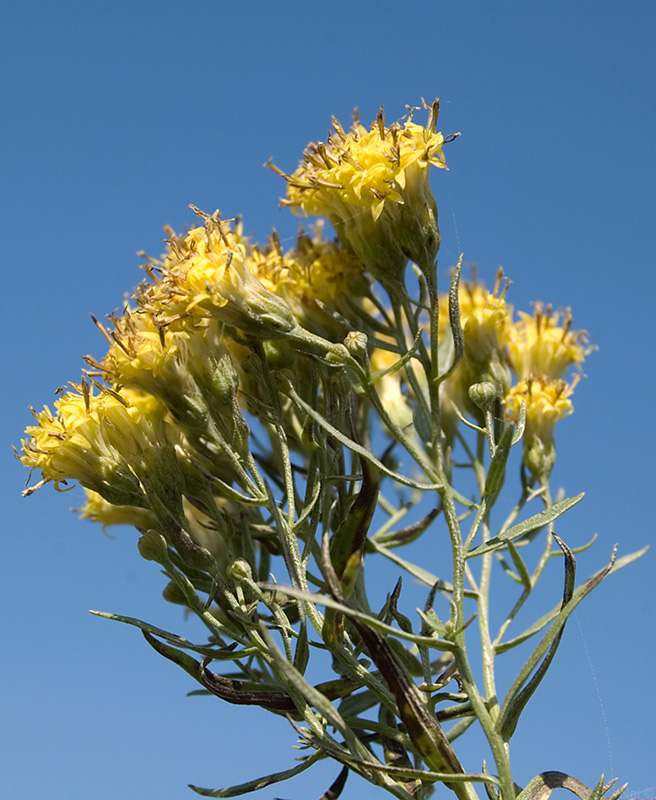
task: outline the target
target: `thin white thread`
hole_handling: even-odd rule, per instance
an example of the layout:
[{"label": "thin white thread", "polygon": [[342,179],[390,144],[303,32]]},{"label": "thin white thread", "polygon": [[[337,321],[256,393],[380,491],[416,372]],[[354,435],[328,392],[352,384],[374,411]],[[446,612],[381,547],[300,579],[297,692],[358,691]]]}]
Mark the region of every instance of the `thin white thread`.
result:
[{"label": "thin white thread", "polygon": [[574,615],[576,619],[579,631],[592,676],[595,689],[600,706],[602,719],[604,724],[608,749],[609,755],[609,762],[611,774],[611,779],[615,778],[615,774],[610,733],[606,715],[605,708],[599,685],[590,654],[583,632],[580,620],[578,613],[575,612]]}]

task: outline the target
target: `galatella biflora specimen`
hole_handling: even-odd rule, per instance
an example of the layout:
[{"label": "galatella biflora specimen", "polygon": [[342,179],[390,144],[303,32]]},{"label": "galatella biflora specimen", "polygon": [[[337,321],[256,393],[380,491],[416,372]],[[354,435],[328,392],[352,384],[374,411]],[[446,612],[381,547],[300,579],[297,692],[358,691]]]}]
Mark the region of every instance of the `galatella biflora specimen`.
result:
[{"label": "galatella biflora specimen", "polygon": [[[293,777],[325,758],[339,763],[339,775],[325,797],[338,798],[350,771],[402,800],[452,792],[461,800],[535,800],[565,786],[584,800],[600,798],[610,788],[601,781],[593,790],[561,772],[542,772],[523,789],[513,779],[509,743],[514,734],[532,736],[519,725],[521,713],[547,673],[573,608],[602,580],[641,554],[615,558],[585,582],[575,579],[575,555],[586,543],[565,543],[556,533],[559,517],[583,497],[551,497],[550,478],[556,459],[555,430],[573,412],[572,397],[583,361],[592,350],[585,332],[574,330],[571,313],[538,303],[530,314],[510,306],[510,282],[499,269],[490,291],[477,279],[461,280],[461,259],[445,288],[438,289],[439,212],[428,178],[443,179],[448,146],[457,136],[437,132],[439,102],[426,106],[426,125],[416,121],[418,109],[388,126],[382,109],[369,129],[356,120],[348,132],[335,118],[327,142],[310,143],[294,172],[269,164],[284,180],[285,204],[301,216],[316,217],[287,252],[274,232],[265,244],[253,244],[237,221],[194,208],[198,223],[184,234],[167,229],[166,253],[145,263],[146,277],[122,311],[95,322],[107,346],[104,354],[86,357],[83,377],[60,391],[53,407],[34,412],[18,457],[38,478],[25,495],[49,482],[61,489],[77,482],[87,494],[82,516],[104,526],[131,525],[139,532],[139,555],[158,564],[168,578],[163,597],[199,617],[209,635],[206,642],[190,644],[183,616],[175,634],[134,619],[93,612],[139,627],[148,643],[223,703],[254,705],[290,720],[302,755],[276,773],[228,789],[191,788],[207,797],[232,797]],[[546,573],[557,579],[552,604],[533,625],[517,627],[516,616]],[[525,649],[525,662],[502,697],[497,687],[497,668],[507,650]],[[459,739],[471,726],[481,729],[488,745],[474,764],[458,755]],[[497,503],[511,470],[517,475],[516,504],[504,517]],[[499,608],[490,613],[491,586],[506,582]],[[398,582],[385,586],[382,578],[385,561],[398,570]],[[325,219],[338,235],[326,234]]]}]

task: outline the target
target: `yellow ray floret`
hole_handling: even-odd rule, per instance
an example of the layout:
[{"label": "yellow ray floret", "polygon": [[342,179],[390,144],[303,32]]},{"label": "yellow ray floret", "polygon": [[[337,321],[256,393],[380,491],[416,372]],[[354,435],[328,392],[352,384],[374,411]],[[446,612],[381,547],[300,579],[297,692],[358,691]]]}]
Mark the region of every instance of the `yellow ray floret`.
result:
[{"label": "yellow ray floret", "polygon": [[510,390],[505,400],[509,421],[518,422],[522,403],[526,404],[526,429],[525,438],[529,439],[533,436],[537,436],[544,442],[552,440],[554,427],[559,420],[573,413],[574,408],[570,398],[577,382],[575,378],[571,383],[561,380],[555,380],[543,375],[538,375],[521,382]]},{"label": "yellow ray floret", "polygon": [[520,380],[525,380],[533,375],[545,375],[554,380],[562,378],[570,366],[580,367],[586,356],[596,348],[590,346],[586,331],[571,331],[572,317],[569,309],[554,312],[550,306],[544,307],[542,303],[535,303],[533,316],[519,311],[519,320],[509,329],[508,344],[508,353],[510,364]]},{"label": "yellow ray floret", "polygon": [[143,288],[137,299],[138,304],[155,318],[158,324],[174,330],[187,327],[198,319],[214,318],[241,329],[247,334],[270,338],[287,333],[297,325],[287,304],[266,288],[255,276],[248,255],[248,242],[226,221],[221,220],[217,213],[209,215],[194,209],[205,222],[203,226],[191,230],[185,238],[174,237],[169,241],[170,249],[161,267],[161,277],[153,271],[154,284]]},{"label": "yellow ray floret", "polygon": [[54,482],[57,488],[68,480],[78,480],[84,487],[100,493],[111,502],[126,505],[144,506],[143,491],[134,469],[144,461],[144,457],[156,451],[161,442],[161,407],[154,398],[127,390],[122,395],[106,389],[95,395],[84,380],[81,384],[71,384],[71,390],[63,392],[55,403],[55,415],[46,407],[40,412],[32,411],[37,424],[26,428],[28,438],[22,441],[21,463],[42,472],[42,481],[24,492],[30,494],[43,483]]},{"label": "yellow ray floret", "polygon": [[405,203],[404,193],[417,179],[418,174],[433,165],[440,168],[446,168],[442,147],[445,142],[444,136],[435,130],[438,106],[437,101],[432,107],[428,126],[417,125],[412,119],[386,127],[382,110],[369,131],[356,120],[348,133],[333,116],[334,133],[329,135],[327,143],[310,143],[304,153],[303,162],[291,176],[285,176],[288,181],[288,196],[284,204],[301,209],[304,213],[330,216],[344,204],[369,209],[374,220],[378,219],[387,203]]},{"label": "yellow ray floret", "polygon": [[267,248],[253,248],[250,257],[253,272],[266,288],[289,299],[308,300],[318,300],[329,303],[348,291],[351,280],[364,272],[364,264],[337,241],[323,239],[323,225],[320,220],[308,233],[302,228],[298,236],[296,247],[283,254],[277,235],[271,236]]}]

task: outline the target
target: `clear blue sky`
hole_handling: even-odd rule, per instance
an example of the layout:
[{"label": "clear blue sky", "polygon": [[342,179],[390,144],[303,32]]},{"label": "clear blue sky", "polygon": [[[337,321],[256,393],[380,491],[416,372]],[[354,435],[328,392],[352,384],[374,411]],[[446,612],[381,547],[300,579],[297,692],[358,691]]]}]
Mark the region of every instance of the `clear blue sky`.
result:
[{"label": "clear blue sky", "polygon": [[[285,169],[293,170],[307,141],[326,137],[332,113],[347,123],[355,105],[369,121],[383,101],[390,119],[403,114],[405,105],[441,96],[440,129],[463,134],[447,151],[450,172],[435,182],[442,232],[441,273],[453,265],[461,249],[490,283],[499,263],[514,281],[511,298],[517,308],[539,299],[573,308],[575,322],[599,346],[575,395],[576,414],[560,425],[555,482],[572,494],[587,490],[587,499],[567,516],[560,533],[573,546],[599,533],[599,545],[580,560],[582,578],[605,562],[615,541],[625,553],[654,539],[654,253],[655,205],[654,2],[440,2],[141,2],[3,2],[0,94],[4,120],[0,134],[3,281],[7,290],[2,339],[4,368],[2,492],[5,511],[0,584],[3,600],[0,732],[0,795],[23,800],[131,800],[192,798],[187,782],[213,787],[235,783],[292,763],[295,734],[286,723],[257,710],[234,710],[213,698],[186,698],[190,679],[150,650],[135,630],[90,616],[89,607],[132,615],[184,632],[186,622],[158,596],[164,584],[154,565],[138,559],[135,532],[120,528],[114,541],[67,512],[81,497],[42,490],[29,500],[19,497],[26,474],[9,451],[31,419],[26,406],[52,403],[55,388],[79,377],[83,354],[103,355],[103,344],[87,313],[106,314],[140,279],[136,250],[160,254],[165,222],[179,230],[192,219],[187,203],[230,216],[243,212],[246,229],[264,238],[274,225],[284,238],[293,236],[298,222],[276,204],[284,186],[262,164],[271,156]],[[546,769],[566,771],[593,785],[601,771],[630,782],[629,793],[642,800],[656,796],[654,554],[607,581],[569,623],[560,653],[512,745],[520,781]],[[318,799],[337,772],[333,765],[259,794],[263,798]],[[344,800],[373,798],[374,790],[353,779]],[[468,766],[478,769],[473,748]]]}]

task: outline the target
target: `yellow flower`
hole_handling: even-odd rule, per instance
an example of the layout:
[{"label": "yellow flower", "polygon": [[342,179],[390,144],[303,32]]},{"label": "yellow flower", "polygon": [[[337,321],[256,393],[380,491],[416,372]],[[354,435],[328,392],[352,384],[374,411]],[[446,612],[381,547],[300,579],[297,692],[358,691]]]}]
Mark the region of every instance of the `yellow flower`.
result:
[{"label": "yellow flower", "polygon": [[139,470],[153,470],[160,458],[168,469],[172,451],[165,437],[159,404],[153,399],[127,390],[122,395],[106,389],[95,396],[85,381],[80,384],[71,384],[72,391],[63,392],[55,403],[56,415],[46,406],[42,412],[33,411],[37,424],[26,429],[29,438],[24,440],[20,459],[25,465],[41,471],[43,480],[23,493],[28,495],[45,483],[53,482],[58,489],[69,480],[76,480],[84,487],[98,493],[115,505],[148,507]]},{"label": "yellow flower", "polygon": [[108,527],[116,525],[131,525],[141,532],[157,526],[157,520],[154,514],[146,509],[133,506],[117,505],[108,502],[98,493],[85,489],[86,499],[85,505],[78,510],[82,519],[87,519],[101,524],[104,531]]},{"label": "yellow flower", "polygon": [[94,317],[94,321],[109,343],[109,350],[102,362],[98,362],[90,357],[86,359],[90,366],[100,369],[110,383],[130,386],[156,395],[156,388],[163,375],[165,380],[170,380],[170,376],[166,374],[170,369],[171,362],[179,355],[189,335],[186,331],[172,331],[157,322],[153,316],[145,312],[126,307],[121,316],[111,315],[109,318],[114,328],[109,333]]},{"label": "yellow flower", "polygon": [[353,317],[350,305],[343,300],[348,292],[351,303],[355,302],[362,287],[357,287],[354,294],[354,279],[367,280],[362,278],[365,268],[361,261],[337,241],[323,239],[323,224],[320,220],[309,233],[301,228],[295,248],[283,254],[277,235],[270,237],[268,246],[264,248],[256,247],[250,251],[250,262],[253,273],[266,288],[284,298],[296,318],[307,328],[330,338],[342,333],[342,327],[336,327],[326,308],[338,311],[342,316]]},{"label": "yellow flower", "polygon": [[189,441],[196,444],[203,442],[217,449],[221,447],[221,440],[216,431],[216,421],[226,415],[230,420],[229,428],[233,429],[234,406],[233,402],[237,392],[238,380],[227,349],[220,334],[220,323],[215,319],[199,319],[182,330],[173,331],[158,324],[150,313],[135,311],[127,307],[121,317],[110,316],[115,328],[109,332],[100,323],[96,323],[110,344],[109,351],[100,363],[88,355],[85,360],[114,386],[127,387],[149,394],[161,401],[184,431]]},{"label": "yellow flower", "polygon": [[425,269],[432,263],[439,247],[439,234],[435,201],[429,187],[429,166],[446,167],[441,146],[454,137],[445,137],[436,130],[439,100],[431,104],[428,125],[422,126],[412,122],[412,110],[406,122],[386,126],[382,108],[369,131],[356,119],[349,133],[333,118],[334,133],[329,135],[327,143],[310,143],[304,153],[303,162],[291,176],[273,167],[288,183],[287,199],[282,202],[303,213],[326,216],[334,226],[341,240],[363,261],[376,277],[399,279],[409,257]]},{"label": "yellow flower", "polygon": [[[510,376],[505,361],[505,347],[511,322],[512,307],[505,302],[505,295],[509,282],[504,278],[503,269],[498,269],[494,288],[491,293],[481,284],[474,281],[461,283],[459,289],[460,320],[464,341],[464,351],[463,356],[455,371],[445,382],[442,392],[444,403],[445,423],[449,424],[450,403],[455,404],[461,412],[473,415],[480,422],[484,421],[478,408],[469,397],[469,389],[473,384],[490,383],[494,388],[494,394],[500,403],[510,386]],[[449,324],[448,296],[441,296],[439,308],[440,338],[450,337]]]},{"label": "yellow flower", "polygon": [[524,435],[524,464],[533,476],[541,482],[548,477],[555,462],[554,427],[559,420],[573,413],[573,405],[570,399],[577,382],[576,378],[569,384],[562,380],[555,380],[543,375],[538,375],[521,382],[510,390],[505,400],[508,419],[514,423],[518,422],[522,404],[526,404],[526,425]]},{"label": "yellow flower", "polygon": [[298,294],[305,298],[325,302],[333,301],[349,291],[351,281],[365,270],[363,263],[337,241],[323,239],[323,222],[319,220],[308,234],[302,227],[299,233],[296,246],[287,256],[289,267],[289,276],[294,282]]},{"label": "yellow flower", "polygon": [[595,349],[589,345],[586,331],[571,331],[572,318],[570,310],[553,312],[551,306],[544,307],[541,303],[536,303],[533,316],[519,311],[520,319],[508,330],[508,354],[510,363],[519,380],[523,381],[534,375],[544,375],[555,380],[562,378],[571,365],[580,366],[587,355]]},{"label": "yellow flower", "polygon": [[[484,285],[475,281],[464,281],[460,283],[459,290],[460,321],[464,336],[465,350],[468,358],[474,362],[483,365],[489,360],[492,351],[501,352],[507,343],[511,325],[512,307],[505,302],[505,295],[510,281],[504,278],[503,269],[498,269],[493,291],[489,292]],[[441,295],[439,301],[439,325],[440,337],[444,337],[449,327],[448,295]]]},{"label": "yellow flower", "polygon": [[161,278],[152,273],[155,283],[142,288],[137,298],[138,303],[152,314],[159,324],[169,326],[175,329],[189,325],[189,320],[195,318],[215,318],[255,338],[273,338],[284,335],[295,328],[297,324],[286,302],[263,286],[253,273],[249,260],[246,240],[216,213],[210,216],[194,209],[204,220],[204,226],[192,229],[184,239],[174,238],[170,239],[170,249],[161,268]]},{"label": "yellow flower", "polygon": [[[403,387],[404,378],[402,369],[382,375],[376,382],[376,390],[381,402],[392,421],[401,429],[410,432],[413,421],[413,412],[406,392]],[[372,371],[386,370],[393,366],[401,358],[398,354],[377,347],[371,354],[370,364]]]}]

